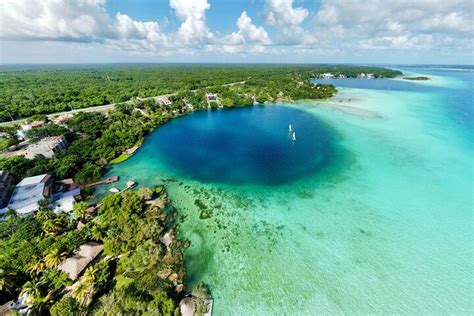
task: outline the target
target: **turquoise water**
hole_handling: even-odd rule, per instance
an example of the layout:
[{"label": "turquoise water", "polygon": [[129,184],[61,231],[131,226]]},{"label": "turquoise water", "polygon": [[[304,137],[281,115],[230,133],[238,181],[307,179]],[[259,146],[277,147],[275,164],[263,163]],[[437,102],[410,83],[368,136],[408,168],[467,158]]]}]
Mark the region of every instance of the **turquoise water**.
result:
[{"label": "turquoise water", "polygon": [[[215,173],[211,179],[197,172],[189,172],[187,162],[199,169],[203,164],[193,164],[195,157],[179,156],[180,150],[170,148],[169,139],[182,140],[188,138],[187,129],[198,135],[190,146],[205,146],[204,156],[220,153],[207,149],[207,141],[228,120],[219,116],[225,114],[237,119],[235,128],[261,123],[266,109],[244,109],[227,112],[210,112],[195,114],[159,128],[133,158],[114,167],[110,173],[120,175],[123,182],[133,178],[143,185],[166,182],[179,215],[181,237],[191,239],[191,246],[185,253],[190,287],[200,279],[210,285],[215,302],[213,315],[311,315],[321,313],[339,313],[467,314],[474,310],[473,216],[474,190],[472,72],[425,68],[406,68],[402,71],[430,75],[430,82],[409,82],[364,80],[355,87],[348,82],[339,84],[339,93],[332,101],[271,105],[281,125],[294,118],[299,131],[315,128],[327,141],[326,145],[312,145],[315,152],[332,148],[325,164],[311,164],[312,155],[299,154],[306,171],[303,176],[297,172],[290,178],[276,176],[278,181],[251,183],[248,177],[231,178]],[[289,145],[284,135],[271,140],[277,147]],[[257,144],[265,149],[260,155],[271,156],[270,145]],[[302,113],[305,120],[300,121],[287,114]],[[266,139],[256,128],[254,134],[245,136]],[[225,160],[239,162],[233,151]],[[256,179],[266,179],[272,173],[261,172]],[[217,158],[224,170],[230,167]],[[206,127],[209,119],[216,126]],[[282,169],[289,166],[285,157]],[[205,169],[212,164],[203,160]],[[239,144],[240,138],[230,137]]]}]

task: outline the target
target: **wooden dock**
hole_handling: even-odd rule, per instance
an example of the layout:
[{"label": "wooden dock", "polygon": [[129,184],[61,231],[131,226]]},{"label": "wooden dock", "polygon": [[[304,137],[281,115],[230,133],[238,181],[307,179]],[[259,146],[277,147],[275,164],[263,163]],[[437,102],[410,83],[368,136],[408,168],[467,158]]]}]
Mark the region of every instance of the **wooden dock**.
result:
[{"label": "wooden dock", "polygon": [[100,181],[92,183],[82,186],[83,188],[87,188],[94,187],[99,185],[103,185],[113,183],[118,181],[119,179],[119,177],[117,176],[113,176],[111,177],[110,177]]}]

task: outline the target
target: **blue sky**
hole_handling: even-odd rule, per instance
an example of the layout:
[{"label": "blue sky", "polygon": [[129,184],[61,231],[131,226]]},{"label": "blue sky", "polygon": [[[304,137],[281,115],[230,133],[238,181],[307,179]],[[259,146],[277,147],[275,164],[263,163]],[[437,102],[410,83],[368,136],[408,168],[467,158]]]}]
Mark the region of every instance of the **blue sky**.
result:
[{"label": "blue sky", "polygon": [[73,0],[1,0],[0,5],[0,63],[148,62],[253,62],[368,63],[420,63],[473,64],[473,11],[472,0],[409,0],[388,1],[384,0]]}]

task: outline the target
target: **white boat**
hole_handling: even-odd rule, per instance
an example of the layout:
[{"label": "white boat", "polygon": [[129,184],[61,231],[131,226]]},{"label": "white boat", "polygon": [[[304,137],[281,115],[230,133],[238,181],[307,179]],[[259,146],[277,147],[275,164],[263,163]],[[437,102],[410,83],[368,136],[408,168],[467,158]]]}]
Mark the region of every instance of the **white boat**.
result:
[{"label": "white boat", "polygon": [[292,126],[293,125],[289,124],[288,130],[290,133],[293,132],[292,127]]},{"label": "white boat", "polygon": [[296,135],[294,131],[292,135],[292,140],[295,141],[296,141]]},{"label": "white boat", "polygon": [[119,193],[120,191],[118,188],[114,187],[113,187],[109,189],[109,192],[115,193]]}]

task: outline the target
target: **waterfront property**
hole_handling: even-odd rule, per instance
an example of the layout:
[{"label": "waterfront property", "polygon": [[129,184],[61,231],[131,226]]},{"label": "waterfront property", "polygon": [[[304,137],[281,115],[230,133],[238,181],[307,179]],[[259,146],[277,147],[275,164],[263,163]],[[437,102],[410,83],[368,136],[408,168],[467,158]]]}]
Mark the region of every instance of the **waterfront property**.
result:
[{"label": "waterfront property", "polygon": [[163,96],[159,98],[159,101],[166,106],[170,106],[172,103],[168,98],[167,96]]},{"label": "waterfront property", "polygon": [[36,143],[31,144],[27,146],[25,158],[32,159],[37,155],[41,155],[47,158],[51,158],[57,153],[67,148],[68,144],[66,140],[63,136],[55,136],[53,137],[47,137],[42,139]]},{"label": "waterfront property", "polygon": [[81,195],[80,188],[76,188],[65,192],[59,192],[55,194],[51,197],[53,211],[57,212],[62,211],[70,213],[72,213],[74,206],[74,205],[77,201],[81,199]]},{"label": "waterfront property", "polygon": [[[17,184],[13,192],[10,200],[6,209],[13,209],[18,213],[24,215],[32,214],[40,208],[38,202],[51,196],[52,190],[52,180],[51,176],[47,174],[26,178]],[[3,208],[3,212],[7,211]]]},{"label": "waterfront property", "polygon": [[66,273],[71,280],[76,280],[87,267],[93,261],[102,253],[104,247],[101,243],[89,242],[80,246],[78,252],[73,256],[66,259],[58,265],[58,269],[63,272]]}]

